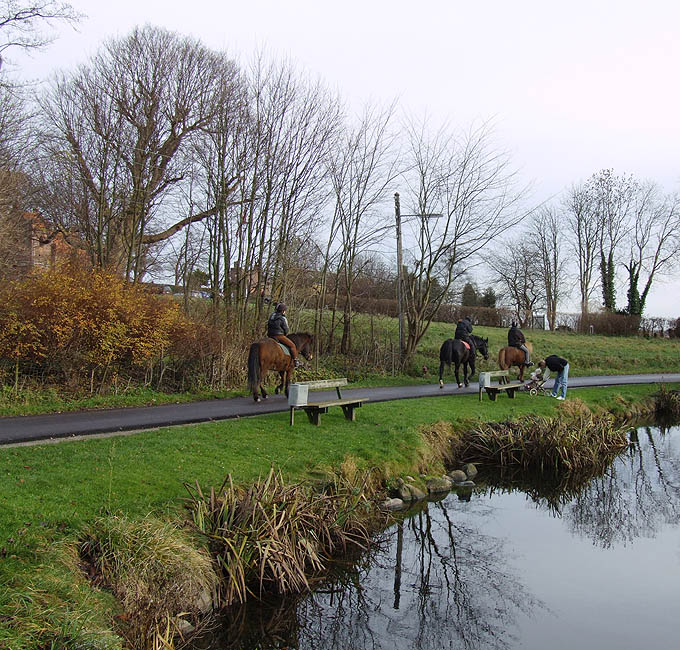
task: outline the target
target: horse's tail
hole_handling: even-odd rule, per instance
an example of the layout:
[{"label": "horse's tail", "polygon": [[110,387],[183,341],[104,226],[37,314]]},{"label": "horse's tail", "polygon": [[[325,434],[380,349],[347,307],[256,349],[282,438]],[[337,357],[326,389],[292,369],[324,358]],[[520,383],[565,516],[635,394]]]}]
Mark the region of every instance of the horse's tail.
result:
[{"label": "horse's tail", "polygon": [[248,361],[248,388],[252,393],[256,393],[261,382],[261,370],[259,358],[259,343],[253,343],[250,347]]},{"label": "horse's tail", "polygon": [[498,364],[500,369],[502,370],[506,370],[510,367],[506,363],[506,348],[502,348],[499,350],[498,359]]}]

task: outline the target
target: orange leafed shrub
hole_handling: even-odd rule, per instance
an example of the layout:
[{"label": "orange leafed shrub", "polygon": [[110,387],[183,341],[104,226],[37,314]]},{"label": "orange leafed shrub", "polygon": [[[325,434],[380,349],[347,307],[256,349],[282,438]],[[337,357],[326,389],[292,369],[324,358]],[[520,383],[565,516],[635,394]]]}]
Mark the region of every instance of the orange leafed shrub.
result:
[{"label": "orange leafed shrub", "polygon": [[172,343],[180,343],[185,337],[177,334],[191,330],[178,305],[170,298],[152,295],[142,288],[129,284],[114,274],[102,269],[84,270],[66,266],[0,288],[0,359],[10,359],[18,363],[27,362],[50,367],[67,374],[83,369],[96,370],[110,367],[131,368],[144,366],[171,352]]}]

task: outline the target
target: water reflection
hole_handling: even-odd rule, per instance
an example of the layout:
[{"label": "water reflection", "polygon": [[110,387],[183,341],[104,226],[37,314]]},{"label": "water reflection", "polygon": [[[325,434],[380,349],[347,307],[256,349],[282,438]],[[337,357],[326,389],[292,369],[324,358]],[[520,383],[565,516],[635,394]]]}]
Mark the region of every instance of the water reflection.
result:
[{"label": "water reflection", "polygon": [[678,522],[680,511],[680,454],[677,437],[669,434],[667,429],[642,427],[633,434],[627,453],[619,458],[603,476],[593,479],[575,498],[564,513],[573,533],[589,538],[599,547],[609,548],[617,544],[628,544],[640,537],[654,538],[659,530],[667,524]]},{"label": "water reflection", "polygon": [[[415,648],[422,650],[449,648],[502,650],[511,647],[544,648],[556,632],[555,625],[566,626],[574,644],[595,642],[581,623],[594,608],[588,601],[590,593],[601,603],[616,600],[616,584],[608,596],[593,569],[601,563],[600,556],[588,554],[588,546],[622,563],[611,570],[625,576],[632,556],[619,552],[639,539],[649,540],[680,520],[680,430],[645,427],[633,432],[628,450],[593,476],[570,477],[557,480],[508,474],[486,476],[486,486],[430,503],[388,531],[378,548],[339,567],[336,575],[324,582],[311,596],[254,604],[229,612],[220,629],[203,647],[250,649],[260,648],[345,649]],[[621,628],[627,621],[601,608],[595,624]],[[645,630],[638,621],[633,628],[646,638],[670,639],[663,624]],[[642,573],[652,581],[667,569],[645,565]],[[661,611],[669,596],[659,593],[661,605],[649,605]],[[649,548],[644,561],[655,554],[655,548]],[[659,577],[652,587],[659,592]],[[646,587],[638,582],[636,591]]]},{"label": "water reflection", "polygon": [[[444,502],[430,503],[416,514],[395,526],[368,564],[364,562],[344,572],[343,577],[322,587],[309,597],[272,606],[252,605],[231,612],[225,624],[231,630],[223,635],[219,647],[238,648],[322,648],[330,650],[400,648],[436,649],[447,648],[508,648],[513,639],[512,630],[517,612],[527,613],[540,605],[511,570],[502,540],[484,533],[481,527],[462,521],[455,515],[453,502],[468,505],[451,494]],[[482,520],[493,511],[479,500],[476,509]]]}]

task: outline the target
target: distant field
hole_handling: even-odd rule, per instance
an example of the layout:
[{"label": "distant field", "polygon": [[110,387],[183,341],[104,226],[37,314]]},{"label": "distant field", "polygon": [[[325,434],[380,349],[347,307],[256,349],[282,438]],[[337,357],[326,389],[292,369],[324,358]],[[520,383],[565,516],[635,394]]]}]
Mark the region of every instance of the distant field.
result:
[{"label": "distant field", "polygon": [[[668,372],[680,372],[680,339],[668,339],[632,337],[615,337],[523,329],[526,338],[533,344],[535,361],[552,353],[566,358],[570,363],[570,374],[577,376]],[[430,374],[437,371],[439,364],[439,349],[445,340],[454,336],[456,324],[433,322],[425,335],[411,364],[411,374],[422,375],[421,368],[426,365]],[[373,341],[384,349],[390,345],[398,346],[398,324],[396,319],[382,316],[357,315],[354,327],[354,340],[360,342]],[[489,338],[490,359],[477,364],[479,370],[498,369],[497,358],[499,349],[507,345],[507,328],[486,327],[476,326],[473,334]]]}]

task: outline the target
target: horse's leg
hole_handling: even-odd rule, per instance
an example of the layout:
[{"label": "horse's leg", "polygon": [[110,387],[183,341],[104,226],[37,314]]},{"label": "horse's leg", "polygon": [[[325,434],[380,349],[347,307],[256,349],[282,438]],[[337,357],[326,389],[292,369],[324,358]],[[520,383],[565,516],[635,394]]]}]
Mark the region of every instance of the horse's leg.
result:
[{"label": "horse's leg", "polygon": [[[466,364],[465,387],[469,386],[469,380],[471,380],[475,373],[475,362],[474,355],[468,359],[468,363]],[[469,363],[469,376],[467,373],[468,367]]]},{"label": "horse's leg", "polygon": [[284,369],[283,371],[279,371],[279,376],[280,378],[279,383],[275,389],[275,394],[279,394],[284,387],[285,380],[284,379],[286,371]]},{"label": "horse's leg", "polygon": [[524,373],[525,365],[524,363],[520,363],[518,367],[519,367],[519,381],[522,382]]},{"label": "horse's leg", "polygon": [[445,361],[441,359],[440,363],[439,372],[439,382],[440,388],[443,388],[444,384],[443,380],[443,376],[445,365]]},{"label": "horse's leg", "polygon": [[285,394],[287,398],[289,395],[289,386],[291,382],[292,372],[293,374],[294,365],[292,361],[291,362],[285,374]]},{"label": "horse's leg", "polygon": [[456,381],[458,388],[462,387],[462,385],[460,381],[459,370],[460,363],[456,359],[455,366],[455,373]]}]

